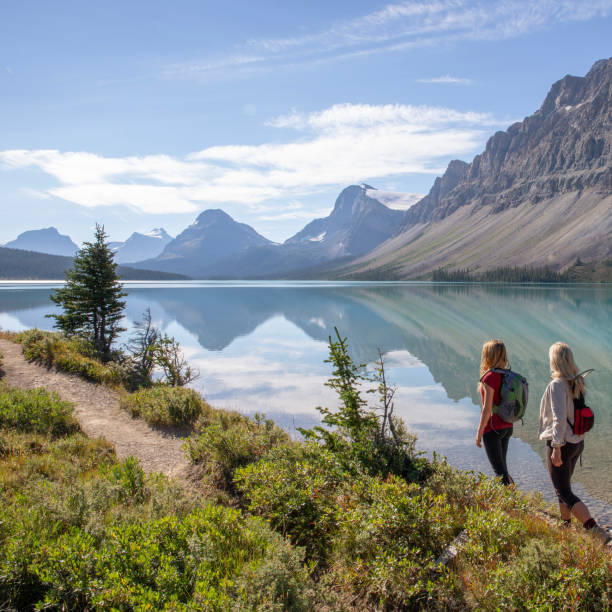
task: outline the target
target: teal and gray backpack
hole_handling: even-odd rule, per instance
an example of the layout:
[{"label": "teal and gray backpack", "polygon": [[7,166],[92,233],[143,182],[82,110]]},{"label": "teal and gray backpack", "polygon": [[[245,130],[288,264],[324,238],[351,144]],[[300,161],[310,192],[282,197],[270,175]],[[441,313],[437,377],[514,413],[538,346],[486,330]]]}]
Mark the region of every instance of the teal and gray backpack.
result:
[{"label": "teal and gray backpack", "polygon": [[511,423],[523,418],[528,401],[528,384],[526,379],[521,375],[509,369],[494,368],[488,371],[502,374],[502,383],[500,391],[500,404],[493,406],[493,413],[496,413],[504,421]]}]

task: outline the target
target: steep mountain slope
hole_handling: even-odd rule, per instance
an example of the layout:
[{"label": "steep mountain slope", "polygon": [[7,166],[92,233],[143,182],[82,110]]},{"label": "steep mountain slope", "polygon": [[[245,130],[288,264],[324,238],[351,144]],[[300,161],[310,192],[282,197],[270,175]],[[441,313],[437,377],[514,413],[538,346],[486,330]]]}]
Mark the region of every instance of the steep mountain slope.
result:
[{"label": "steep mountain slope", "polygon": [[252,247],[274,244],[247,225],[237,222],[221,209],[211,209],[203,212],[197,217],[196,221],[169,243],[158,257],[138,262],[135,267],[182,273],[198,278],[205,278],[214,272],[216,262]]},{"label": "steep mountain slope", "polygon": [[115,261],[118,263],[129,263],[157,257],[162,253],[166,245],[170,243],[173,239],[163,228],[155,228],[145,234],[137,232],[132,233],[130,237],[124,242],[112,243],[111,247],[115,254]]},{"label": "steep mountain slope", "polygon": [[14,240],[2,245],[7,248],[27,250],[56,255],[73,257],[79,247],[71,240],[69,236],[60,234],[55,227],[51,227],[42,229],[26,231],[22,233]]},{"label": "steep mountain slope", "polygon": [[367,255],[338,271],[338,275],[344,277],[356,276],[410,278],[426,274],[439,267],[451,269],[466,268],[476,271],[507,265],[547,265],[556,269],[564,269],[578,257],[585,261],[600,262],[612,256],[612,59],[597,61],[585,77],[566,76],[553,85],[540,109],[533,115],[490,138],[483,153],[475,157],[470,165],[457,161],[451,162],[444,176],[436,180],[429,194],[407,212],[402,232]]}]

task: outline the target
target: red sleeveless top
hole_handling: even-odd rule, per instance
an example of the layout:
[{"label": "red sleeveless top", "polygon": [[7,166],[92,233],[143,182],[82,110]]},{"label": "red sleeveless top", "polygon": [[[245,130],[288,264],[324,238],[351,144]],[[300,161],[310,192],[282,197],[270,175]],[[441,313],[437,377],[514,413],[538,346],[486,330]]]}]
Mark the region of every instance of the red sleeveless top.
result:
[{"label": "red sleeveless top", "polygon": [[[494,390],[493,403],[494,406],[499,404],[501,400],[500,392],[503,379],[503,374],[496,372],[488,372],[482,379],[482,383],[487,385]],[[513,424],[505,421],[499,417],[496,413],[492,413],[492,415],[485,427],[482,433],[486,433],[491,431],[513,427]],[[484,403],[484,388],[481,386],[480,390],[482,403]]]}]

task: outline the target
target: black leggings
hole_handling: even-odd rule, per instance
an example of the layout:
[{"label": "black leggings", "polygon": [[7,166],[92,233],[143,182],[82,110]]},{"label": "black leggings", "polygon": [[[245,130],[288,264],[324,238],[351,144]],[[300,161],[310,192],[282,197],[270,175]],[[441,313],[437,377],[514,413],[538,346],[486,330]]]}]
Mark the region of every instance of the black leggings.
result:
[{"label": "black leggings", "polygon": [[506,456],[510,438],[513,432],[513,427],[508,427],[484,433],[482,438],[487,455],[491,465],[496,475],[502,478],[502,484],[508,485],[514,482],[508,472],[506,461]]},{"label": "black leggings", "polygon": [[577,462],[584,448],[584,440],[577,443],[566,442],[561,448],[562,465],[558,467],[554,466],[551,459],[552,451],[551,441],[547,441],[546,456],[547,467],[559,502],[564,504],[571,510],[574,505],[581,501],[572,491],[570,482]]}]

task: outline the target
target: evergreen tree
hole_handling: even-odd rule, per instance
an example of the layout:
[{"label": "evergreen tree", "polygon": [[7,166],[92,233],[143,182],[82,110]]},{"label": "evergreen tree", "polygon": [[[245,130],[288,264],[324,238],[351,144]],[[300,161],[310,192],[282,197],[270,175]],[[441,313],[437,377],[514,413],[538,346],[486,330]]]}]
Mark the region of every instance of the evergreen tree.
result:
[{"label": "evergreen tree", "polygon": [[86,242],[74,258],[73,267],[66,272],[66,284],[51,295],[50,299],[62,308],[63,313],[49,316],[55,319],[54,327],[58,328],[68,335],[80,335],[88,338],[103,361],[110,360],[112,343],[119,333],[125,329],[119,326],[125,305],[121,298],[127,295],[122,289],[116,270],[117,264],[113,261],[114,257],[108,246],[103,226],[96,224],[95,237],[94,242]]}]

